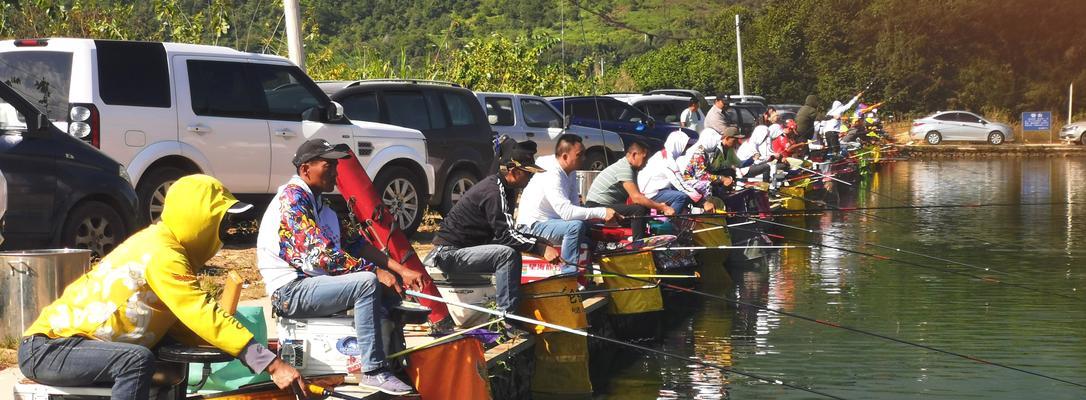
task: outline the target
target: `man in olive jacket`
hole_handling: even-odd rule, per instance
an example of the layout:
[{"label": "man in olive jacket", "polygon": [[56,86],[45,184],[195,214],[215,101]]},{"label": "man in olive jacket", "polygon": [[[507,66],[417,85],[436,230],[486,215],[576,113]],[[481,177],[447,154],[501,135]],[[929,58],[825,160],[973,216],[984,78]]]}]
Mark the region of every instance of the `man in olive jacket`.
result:
[{"label": "man in olive jacket", "polygon": [[798,111],[795,119],[797,126],[797,132],[799,136],[805,140],[816,140],[814,126],[815,122],[819,120],[819,114],[817,110],[818,102],[817,96],[812,94],[807,96],[805,103]]}]

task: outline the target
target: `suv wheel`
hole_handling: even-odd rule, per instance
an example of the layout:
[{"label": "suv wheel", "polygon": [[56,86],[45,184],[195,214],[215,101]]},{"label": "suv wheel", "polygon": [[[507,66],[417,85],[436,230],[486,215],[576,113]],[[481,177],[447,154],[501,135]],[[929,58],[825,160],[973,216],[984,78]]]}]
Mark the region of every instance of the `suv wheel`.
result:
[{"label": "suv wheel", "polygon": [[942,140],[941,134],[936,131],[931,131],[926,134],[925,139],[926,142],[931,145],[938,145]]},{"label": "suv wheel", "polygon": [[171,185],[182,177],[190,174],[180,169],[172,167],[161,167],[149,172],[140,182],[137,187],[137,194],[139,199],[140,207],[139,207],[141,218],[146,218],[146,221],[152,224],[158,221],[160,217],[166,194]]},{"label": "suv wheel", "polygon": [[422,178],[415,173],[404,167],[392,166],[381,171],[375,179],[374,187],[379,197],[396,221],[396,225],[409,237],[415,233],[423,219],[426,201],[426,196],[423,190],[424,186]]},{"label": "suv wheel", "polygon": [[999,145],[1003,143],[1005,139],[1003,133],[996,131],[991,131],[988,137],[988,143],[995,145]]},{"label": "suv wheel", "polygon": [[459,170],[450,175],[446,182],[443,195],[443,200],[441,206],[441,212],[443,216],[448,213],[459,199],[479,180],[473,173],[463,170]]},{"label": "suv wheel", "polygon": [[61,245],[69,248],[90,249],[93,253],[93,257],[102,257],[109,253],[127,237],[127,230],[122,219],[116,210],[106,204],[95,201],[91,201],[80,204],[71,211],[63,226],[60,241]]},{"label": "suv wheel", "polygon": [[587,153],[583,166],[583,168],[587,170],[600,171],[604,169],[609,165],[603,151],[594,150]]}]

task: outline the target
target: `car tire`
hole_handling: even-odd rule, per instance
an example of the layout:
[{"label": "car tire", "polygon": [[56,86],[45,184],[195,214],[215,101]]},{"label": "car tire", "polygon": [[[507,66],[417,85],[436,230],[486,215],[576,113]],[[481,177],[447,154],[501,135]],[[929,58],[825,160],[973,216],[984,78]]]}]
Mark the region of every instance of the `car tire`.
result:
[{"label": "car tire", "polygon": [[440,208],[440,214],[446,215],[460,198],[472,186],[480,180],[470,171],[463,170],[459,170],[452,173],[446,181],[443,191],[442,202]]},{"label": "car tire", "polygon": [[925,136],[925,140],[927,144],[933,145],[937,145],[941,143],[942,137],[940,133],[936,131],[930,131]]},{"label": "car tire", "polygon": [[989,133],[987,140],[989,144],[994,145],[999,145],[1004,143],[1005,139],[1004,135],[998,131],[993,131]]},{"label": "car tire", "polygon": [[182,177],[191,174],[181,169],[173,167],[161,167],[153,170],[145,175],[140,181],[136,189],[139,201],[139,208],[140,218],[149,224],[157,222],[160,216],[166,193],[171,185]]},{"label": "car tire", "polygon": [[1086,133],[1083,133],[1080,137],[1078,142],[1079,142],[1080,145],[1086,145]]},{"label": "car tire", "polygon": [[586,170],[600,171],[606,168],[609,164],[604,152],[599,150],[594,150],[587,153],[582,167]]},{"label": "car tire", "polygon": [[396,220],[396,225],[408,237],[412,236],[417,230],[422,221],[426,211],[427,197],[425,191],[424,179],[414,172],[405,167],[391,166],[381,170],[374,181],[374,188],[377,195],[385,205],[389,212]]},{"label": "car tire", "polygon": [[92,257],[103,257],[123,242],[128,237],[128,229],[120,215],[116,210],[104,203],[96,201],[88,201],[78,205],[71,210],[62,228],[59,243],[64,247],[68,248],[87,249],[92,251]]}]

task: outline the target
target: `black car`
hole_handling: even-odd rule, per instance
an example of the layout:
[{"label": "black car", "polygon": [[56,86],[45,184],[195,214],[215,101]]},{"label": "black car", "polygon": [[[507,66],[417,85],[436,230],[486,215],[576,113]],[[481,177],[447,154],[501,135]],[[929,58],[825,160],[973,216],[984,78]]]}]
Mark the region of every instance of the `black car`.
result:
[{"label": "black car", "polygon": [[429,162],[435,169],[435,193],[428,202],[443,214],[448,212],[464,192],[490,172],[494,159],[495,136],[484,112],[472,91],[452,83],[420,80],[364,80],[360,81],[335,81],[317,82],[321,89],[335,101],[343,105],[345,114],[349,119],[383,123],[417,129],[425,136]]},{"label": "black car", "polygon": [[82,140],[76,139],[53,125],[42,111],[5,84],[0,83],[0,168],[7,182],[7,207],[2,226],[4,241],[0,248],[7,250],[25,249],[47,246],[90,249],[98,256],[104,256],[139,228],[136,216],[137,197],[123,166]]},{"label": "black car", "polygon": [[627,147],[632,139],[639,139],[647,143],[653,151],[661,149],[668,135],[677,130],[682,130],[692,138],[697,138],[697,133],[692,130],[681,128],[676,124],[657,121],[653,118],[629,104],[608,96],[581,96],[577,97],[552,97],[548,99],[553,106],[562,111],[564,115],[570,118],[573,124],[612,131],[618,133]]}]

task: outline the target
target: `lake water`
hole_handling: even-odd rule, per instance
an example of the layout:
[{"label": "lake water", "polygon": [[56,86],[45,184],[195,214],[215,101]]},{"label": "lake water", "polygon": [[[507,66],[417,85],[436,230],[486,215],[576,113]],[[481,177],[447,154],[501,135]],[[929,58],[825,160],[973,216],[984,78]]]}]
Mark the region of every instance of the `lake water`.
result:
[{"label": "lake water", "polygon": [[[823,248],[777,250],[760,263],[731,268],[731,281],[719,277],[703,284],[706,291],[1019,368],[1086,385],[1086,158],[1006,158],[991,160],[911,161],[884,165],[857,190],[841,199],[842,206],[872,207],[1003,204],[999,206],[885,209],[835,213],[777,221],[823,231],[837,238],[814,235],[786,228],[774,229],[790,239],[805,240],[921,264],[930,269]],[[1085,388],[751,308],[701,298],[688,307],[670,310],[660,349],[853,399],[904,399],[927,398],[962,399],[1086,399]],[[818,396],[670,358],[626,352],[597,398],[610,399],[798,399]],[[963,266],[902,252],[887,251],[861,242],[877,244],[969,264]],[[1013,287],[992,280],[1025,286]]]}]

